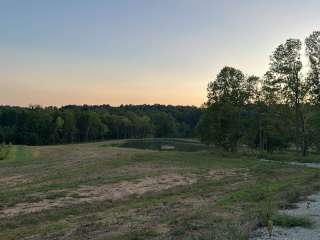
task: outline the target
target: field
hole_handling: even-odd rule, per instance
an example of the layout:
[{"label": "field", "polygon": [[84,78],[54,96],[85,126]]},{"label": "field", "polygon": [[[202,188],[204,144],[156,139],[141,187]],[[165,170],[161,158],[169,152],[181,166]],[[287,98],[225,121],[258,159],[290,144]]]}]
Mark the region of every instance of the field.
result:
[{"label": "field", "polygon": [[250,232],[257,226],[266,224],[267,219],[274,214],[277,209],[287,207],[309,193],[320,189],[320,170],[274,162],[266,162],[258,161],[255,156],[240,154],[221,154],[208,149],[200,149],[188,152],[175,150],[165,151],[129,148],[124,147],[125,142],[111,142],[36,147],[12,146],[10,152],[6,158],[0,162],[0,239],[107,239],[191,239],[195,240],[218,239],[247,239]]}]

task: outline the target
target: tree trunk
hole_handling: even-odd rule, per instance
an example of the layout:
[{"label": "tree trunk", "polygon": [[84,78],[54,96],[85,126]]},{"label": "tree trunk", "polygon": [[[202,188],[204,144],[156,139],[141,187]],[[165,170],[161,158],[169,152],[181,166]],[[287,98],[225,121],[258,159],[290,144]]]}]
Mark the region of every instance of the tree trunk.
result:
[{"label": "tree trunk", "polygon": [[307,153],[308,148],[306,139],[305,134],[305,123],[303,115],[304,114],[300,111],[301,126],[301,130],[302,144],[301,149],[302,147],[302,153],[303,157],[307,156],[308,152]]},{"label": "tree trunk", "polygon": [[299,144],[300,146],[299,141],[299,119],[298,104],[296,100],[295,105],[295,139],[296,151],[299,152]]},{"label": "tree trunk", "polygon": [[262,152],[264,149],[263,135],[262,128],[261,117],[259,117],[259,150]]}]

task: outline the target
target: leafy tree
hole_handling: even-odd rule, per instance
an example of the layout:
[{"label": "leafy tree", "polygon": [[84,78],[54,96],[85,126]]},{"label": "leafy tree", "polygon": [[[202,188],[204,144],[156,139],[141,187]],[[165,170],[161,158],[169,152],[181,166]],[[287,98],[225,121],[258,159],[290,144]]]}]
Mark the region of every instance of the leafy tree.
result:
[{"label": "leafy tree", "polygon": [[64,121],[63,128],[63,136],[62,138],[64,143],[73,143],[78,132],[78,130],[76,127],[76,120],[73,111],[64,111],[63,110],[62,115]]},{"label": "leafy tree", "polygon": [[281,89],[280,91],[282,99],[281,100],[293,107],[295,114],[295,134],[296,144],[297,150],[300,145],[304,156],[307,154],[307,145],[305,137],[305,128],[303,106],[307,92],[308,88],[306,83],[301,76],[300,72],[302,68],[301,55],[301,41],[298,39],[289,39],[283,44],[279,45],[273,53],[271,57],[270,70],[276,78],[275,82],[279,82],[281,85]]},{"label": "leafy tree", "polygon": [[158,112],[154,114],[153,114],[152,118],[155,130],[155,137],[171,137],[175,136],[176,127],[176,123],[172,116],[164,112]]},{"label": "leafy tree", "polygon": [[256,84],[259,82],[259,78],[255,76],[246,77],[240,70],[230,67],[224,67],[219,73],[214,81],[210,82],[208,86],[208,95],[207,110],[206,108],[198,126],[198,131],[202,140],[206,143],[212,143],[223,148],[228,151],[236,151],[239,142],[243,135],[245,126],[244,122],[250,112],[246,111],[245,106],[248,104],[253,104],[259,97],[259,91]]},{"label": "leafy tree", "polygon": [[63,139],[63,133],[64,123],[64,119],[62,117],[58,116],[55,121],[55,125],[56,133],[57,136],[55,137],[57,138],[56,141],[57,142],[61,143]]},{"label": "leafy tree", "polygon": [[281,92],[282,86],[281,79],[277,78],[273,72],[271,71],[267,71],[264,76],[264,79],[262,85],[261,93],[262,97],[262,101],[268,106],[272,106],[278,104],[280,104],[282,101]]},{"label": "leafy tree", "polygon": [[222,69],[217,76],[216,80],[209,83],[208,86],[208,104],[210,104],[222,102],[226,102],[237,105],[242,105],[246,102],[247,98],[246,85],[246,80],[244,74],[239,70],[232,67],[227,66]]},{"label": "leafy tree", "polygon": [[312,108],[312,111],[309,111],[306,115],[306,124],[307,128],[305,129],[308,129],[307,136],[310,143],[317,151],[318,152],[320,152],[320,111],[319,106],[315,106],[317,107]]},{"label": "leafy tree", "polygon": [[236,151],[239,140],[241,136],[239,108],[237,106],[227,102],[223,102],[221,103],[214,103],[209,105],[204,111],[204,113],[198,125],[198,131],[200,135],[201,141],[207,144],[211,144],[212,143],[219,147],[221,147],[227,151]]},{"label": "leafy tree", "polygon": [[316,31],[311,34],[311,35],[307,37],[305,41],[306,49],[306,54],[308,58],[310,66],[310,70],[308,76],[308,82],[310,89],[310,96],[312,103],[316,104],[320,104],[320,31]]}]

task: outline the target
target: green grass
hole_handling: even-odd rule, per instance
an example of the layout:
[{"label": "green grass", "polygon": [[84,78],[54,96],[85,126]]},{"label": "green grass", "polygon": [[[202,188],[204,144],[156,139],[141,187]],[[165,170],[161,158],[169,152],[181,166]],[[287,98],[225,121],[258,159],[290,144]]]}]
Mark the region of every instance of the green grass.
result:
[{"label": "green grass", "polygon": [[0,146],[0,160],[4,160],[8,158],[9,155],[12,147],[10,146],[12,145],[8,145],[2,144]]},{"label": "green grass", "polygon": [[[277,209],[287,206],[319,188],[320,184],[320,170],[272,162],[257,161],[256,157],[245,154],[227,154],[220,152],[201,151],[197,152],[171,151],[152,151],[140,149],[112,147],[110,142],[104,143],[35,147],[13,146],[8,157],[0,162],[0,239],[21,239],[25,238],[46,239],[54,239],[68,236],[67,239],[190,239],[246,239],[249,233],[247,226],[263,225],[271,217],[276,216]],[[157,191],[154,187],[164,185],[151,182],[148,186],[151,190],[141,194],[137,192],[115,200],[97,198],[93,201],[80,202],[81,198],[78,191],[85,185],[95,189],[106,185],[105,189],[97,195],[114,188],[117,193],[127,184],[139,184],[142,180],[168,176],[181,176],[197,180],[190,184],[177,186]],[[23,203],[25,207],[45,201],[58,202],[67,198],[73,199],[69,205],[47,208],[34,212],[20,212],[12,216],[2,216],[1,210],[15,208]],[[131,186],[130,191],[134,191]]]},{"label": "green grass", "polygon": [[293,227],[307,227],[307,228],[312,226],[312,221],[307,217],[296,216],[292,216],[285,214],[277,214],[272,218],[274,225],[290,228]]},{"label": "green grass", "polygon": [[300,153],[296,153],[295,151],[281,151],[283,152],[265,153],[261,154],[260,153],[259,158],[263,158],[265,159],[278,161],[291,162],[300,162],[309,163],[313,162],[316,163],[320,163],[320,155],[312,152],[307,155],[308,156],[303,157]]}]

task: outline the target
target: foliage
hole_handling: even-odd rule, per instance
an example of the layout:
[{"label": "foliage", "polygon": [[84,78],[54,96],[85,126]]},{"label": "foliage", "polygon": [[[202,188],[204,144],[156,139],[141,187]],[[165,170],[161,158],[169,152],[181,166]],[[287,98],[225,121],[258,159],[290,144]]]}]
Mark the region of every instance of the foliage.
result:
[{"label": "foliage", "polygon": [[15,144],[41,145],[83,142],[110,139],[156,137],[192,137],[194,134],[194,129],[202,112],[196,107],[171,106],[157,105],[129,105],[117,107],[112,107],[107,105],[97,106],[85,106],[67,106],[59,108],[53,107],[48,107],[44,108],[37,106],[32,106],[27,108],[19,107],[0,106],[0,142],[11,142]]},{"label": "foliage", "polygon": [[241,137],[240,121],[240,113],[239,108],[231,104],[225,103],[218,103],[210,105],[205,111],[204,114],[199,123],[198,128],[202,141],[207,144],[212,143],[223,148],[228,151],[235,151],[240,137]]},{"label": "foliage", "polygon": [[220,72],[217,76],[216,81],[210,82],[208,86],[208,102],[212,103],[223,102],[230,102],[234,104],[238,104],[240,105],[244,103],[246,97],[245,84],[245,77],[243,73],[239,70],[231,67],[225,66]]},{"label": "foliage", "polygon": [[307,37],[305,41],[306,49],[306,54],[309,59],[310,69],[308,75],[308,86],[309,84],[311,95],[310,93],[311,101],[315,104],[319,104],[320,102],[320,47],[319,49],[320,43],[320,31],[314,31],[311,35]]},{"label": "foliage", "polygon": [[302,42],[298,39],[289,39],[275,49],[270,58],[270,67],[261,80],[255,76],[247,76],[238,69],[226,66],[219,72],[215,80],[208,84],[208,99],[203,108],[203,114],[199,122],[197,129],[201,139],[205,143],[221,147],[228,151],[235,151],[241,146],[271,152],[278,150],[288,149],[293,146],[305,157],[310,149],[320,149],[320,128],[319,121],[320,111],[319,107],[320,91],[319,77],[320,63],[320,32],[313,32],[305,41],[307,54],[310,64],[310,69],[307,78],[302,75],[303,65],[301,59]]}]

